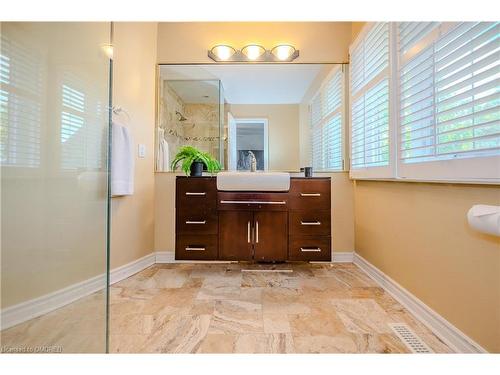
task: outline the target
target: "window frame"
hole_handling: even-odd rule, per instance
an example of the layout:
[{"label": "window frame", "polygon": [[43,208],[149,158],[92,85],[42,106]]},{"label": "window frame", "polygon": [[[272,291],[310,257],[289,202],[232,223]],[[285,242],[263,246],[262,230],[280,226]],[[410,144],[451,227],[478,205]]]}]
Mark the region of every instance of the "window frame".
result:
[{"label": "window frame", "polygon": [[[500,155],[471,157],[458,157],[453,159],[439,160],[411,163],[404,163],[401,156],[402,152],[401,147],[401,120],[399,116],[400,94],[400,70],[403,66],[398,47],[397,40],[399,36],[396,28],[395,30],[396,44],[392,53],[397,57],[397,67],[396,76],[397,85],[395,89],[398,110],[396,117],[396,141],[395,145],[397,152],[397,165],[398,171],[397,178],[403,180],[433,181],[452,182],[460,182],[464,183],[471,182],[500,183]],[[407,57],[404,63],[410,61],[425,49],[434,44],[437,40],[455,27],[461,23],[458,22],[443,22],[421,40],[425,41],[418,49],[414,49]],[[437,124],[434,118],[433,126],[436,128]],[[395,22],[396,27],[400,24]]]},{"label": "window frame", "polygon": [[[500,183],[500,155],[471,157],[457,157],[456,159],[436,160],[417,163],[404,163],[401,158],[402,151],[400,145],[401,140],[400,95],[400,71],[402,64],[399,48],[398,22],[389,22],[389,64],[388,68],[389,92],[389,166],[380,166],[352,169],[352,150],[350,144],[348,148],[350,175],[350,179],[369,180],[392,180],[396,181],[476,183],[495,184]],[[355,96],[351,95],[352,91],[352,80],[349,74],[349,90],[347,95],[349,118],[348,135],[349,143],[352,143],[352,106],[363,90],[369,89],[381,81],[373,78],[374,83],[365,87],[357,92]],[[424,38],[427,46],[459,23],[456,22],[444,22]],[[365,24],[358,36],[351,44],[349,48],[349,54],[356,48],[366,35],[377,23],[371,22]],[[424,49],[423,48],[414,50],[408,59],[412,58]],[[434,120],[433,126],[437,126]]]},{"label": "window frame", "polygon": [[[395,22],[388,22],[389,34],[389,49],[388,64],[387,68],[380,72],[366,85],[355,94],[357,95],[352,95],[352,78],[351,80],[352,68],[348,78],[348,93],[349,103],[348,107],[349,127],[348,135],[349,141],[349,170],[351,179],[387,179],[396,177],[396,170],[394,142],[394,114],[397,109],[394,100],[394,85],[396,84],[394,78],[394,72],[397,68],[392,52],[395,41],[394,32]],[[388,98],[388,110],[389,114],[388,127],[389,154],[388,159],[388,165],[382,166],[368,166],[357,168],[352,168],[352,123],[352,107],[357,98],[359,98],[382,81],[385,74],[387,74],[388,86],[389,93]],[[373,28],[378,22],[367,22],[364,26],[353,43],[349,46],[349,58],[352,52]]]},{"label": "window frame", "polygon": [[[308,114],[310,146],[310,153],[309,157],[310,165],[314,167],[313,160],[313,128],[316,126],[321,126],[322,131],[329,121],[338,114],[340,114],[341,124],[340,145],[342,165],[340,169],[315,169],[315,172],[328,173],[348,172],[349,158],[349,153],[346,147],[347,142],[348,126],[347,110],[348,94],[347,87],[348,89],[348,78],[349,70],[347,64],[339,64],[332,67],[332,68],[324,78],[318,88],[312,96],[308,104]],[[340,71],[341,77],[341,102],[338,109],[336,109],[324,117],[321,116],[317,124],[313,124],[312,119],[312,104],[318,96],[325,97],[325,90],[332,77]],[[320,110],[322,112],[323,103],[321,101]]]}]

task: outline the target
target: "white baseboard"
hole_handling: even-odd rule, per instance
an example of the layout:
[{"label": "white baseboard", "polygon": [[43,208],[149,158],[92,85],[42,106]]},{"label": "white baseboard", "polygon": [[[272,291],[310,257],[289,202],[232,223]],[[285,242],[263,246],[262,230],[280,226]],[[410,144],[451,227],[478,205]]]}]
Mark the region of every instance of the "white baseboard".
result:
[{"label": "white baseboard", "polygon": [[155,259],[156,263],[175,263],[175,252],[171,251],[160,251],[155,253]]},{"label": "white baseboard", "polygon": [[358,254],[354,254],[354,263],[365,272],[421,322],[424,324],[451,348],[458,353],[486,353],[487,351],[465,334],[411,293]]},{"label": "white baseboard", "polygon": [[1,312],[1,316],[0,320],[1,324],[0,330],[5,329],[45,314],[93,293],[103,289],[106,282],[106,275],[102,274],[59,290],[25,302],[5,308]]},{"label": "white baseboard", "polygon": [[354,252],[333,252],[332,255],[332,262],[335,263],[352,263],[353,261],[354,256]]},{"label": "white baseboard", "polygon": [[[86,280],[31,300],[15,305],[3,309],[0,314],[0,330],[6,329],[13,326],[45,314],[62,307],[84,297],[103,289],[106,282],[106,277],[104,273]],[[150,266],[155,263],[155,252],[110,271],[110,285],[122,280]]]},{"label": "white baseboard", "polygon": [[110,285],[129,277],[134,274],[139,272],[152,265],[156,263],[156,257],[154,252],[143,257],[129,263],[120,267],[118,267],[110,271]]},{"label": "white baseboard", "polygon": [[[156,263],[181,263],[179,262],[186,263],[231,263],[231,261],[181,261],[175,260],[175,252],[171,251],[161,251],[156,253]],[[332,262],[337,263],[353,263],[354,252],[332,252]]]}]

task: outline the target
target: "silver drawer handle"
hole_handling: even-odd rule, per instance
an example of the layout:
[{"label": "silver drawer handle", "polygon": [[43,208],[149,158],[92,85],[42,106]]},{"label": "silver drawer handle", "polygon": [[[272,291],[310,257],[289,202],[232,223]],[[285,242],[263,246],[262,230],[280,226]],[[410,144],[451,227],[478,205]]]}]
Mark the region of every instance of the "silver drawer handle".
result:
[{"label": "silver drawer handle", "polygon": [[319,193],[300,193],[301,196],[308,197],[318,197],[322,195]]},{"label": "silver drawer handle", "polygon": [[321,225],[321,222],[317,221],[313,222],[307,222],[301,221],[301,225],[312,225],[314,226]]},{"label": "silver drawer handle", "polygon": [[204,251],[207,249],[204,247],[186,247],[185,250],[188,251]]},{"label": "silver drawer handle", "polygon": [[237,201],[229,200],[221,200],[220,203],[225,204],[259,204],[278,205],[282,205],[286,204],[286,201],[245,201],[235,200]]},{"label": "silver drawer handle", "polygon": [[206,224],[206,220],[202,221],[187,221],[184,223],[189,224]]},{"label": "silver drawer handle", "polygon": [[186,192],[185,195],[190,196],[205,196],[206,194],[206,192]]},{"label": "silver drawer handle", "polygon": [[259,223],[260,222],[256,221],[256,243],[259,243]]},{"label": "silver drawer handle", "polygon": [[301,248],[299,249],[303,252],[321,252],[321,248]]},{"label": "silver drawer handle", "polygon": [[251,242],[250,231],[250,221],[248,221],[247,226],[247,242],[249,243]]}]

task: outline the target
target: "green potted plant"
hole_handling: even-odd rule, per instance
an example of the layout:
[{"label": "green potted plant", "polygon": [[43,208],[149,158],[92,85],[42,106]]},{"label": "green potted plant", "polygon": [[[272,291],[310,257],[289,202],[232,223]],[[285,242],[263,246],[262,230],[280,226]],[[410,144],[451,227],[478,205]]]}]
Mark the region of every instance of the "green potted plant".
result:
[{"label": "green potted plant", "polygon": [[207,170],[211,173],[221,170],[221,166],[219,162],[207,153],[201,151],[194,147],[190,146],[182,146],[171,163],[171,167],[174,172],[178,165],[181,161],[181,169],[189,176],[201,176],[203,169],[203,165],[205,165]]}]

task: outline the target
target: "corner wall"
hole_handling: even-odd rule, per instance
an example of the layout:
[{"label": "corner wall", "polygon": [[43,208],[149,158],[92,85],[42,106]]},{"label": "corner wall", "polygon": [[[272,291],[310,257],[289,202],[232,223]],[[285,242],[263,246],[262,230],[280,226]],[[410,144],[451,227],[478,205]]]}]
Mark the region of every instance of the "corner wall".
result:
[{"label": "corner wall", "polygon": [[[133,195],[112,198],[111,235],[111,268],[115,268],[133,261],[152,252],[154,247],[154,154],[156,63],[157,39],[157,23],[125,23],[119,22],[114,24],[113,96],[113,104],[126,110],[130,117],[123,115],[115,117],[130,130],[134,142],[135,162],[135,186]],[[137,158],[137,150],[138,144],[146,144],[146,157],[142,159]]]}]

